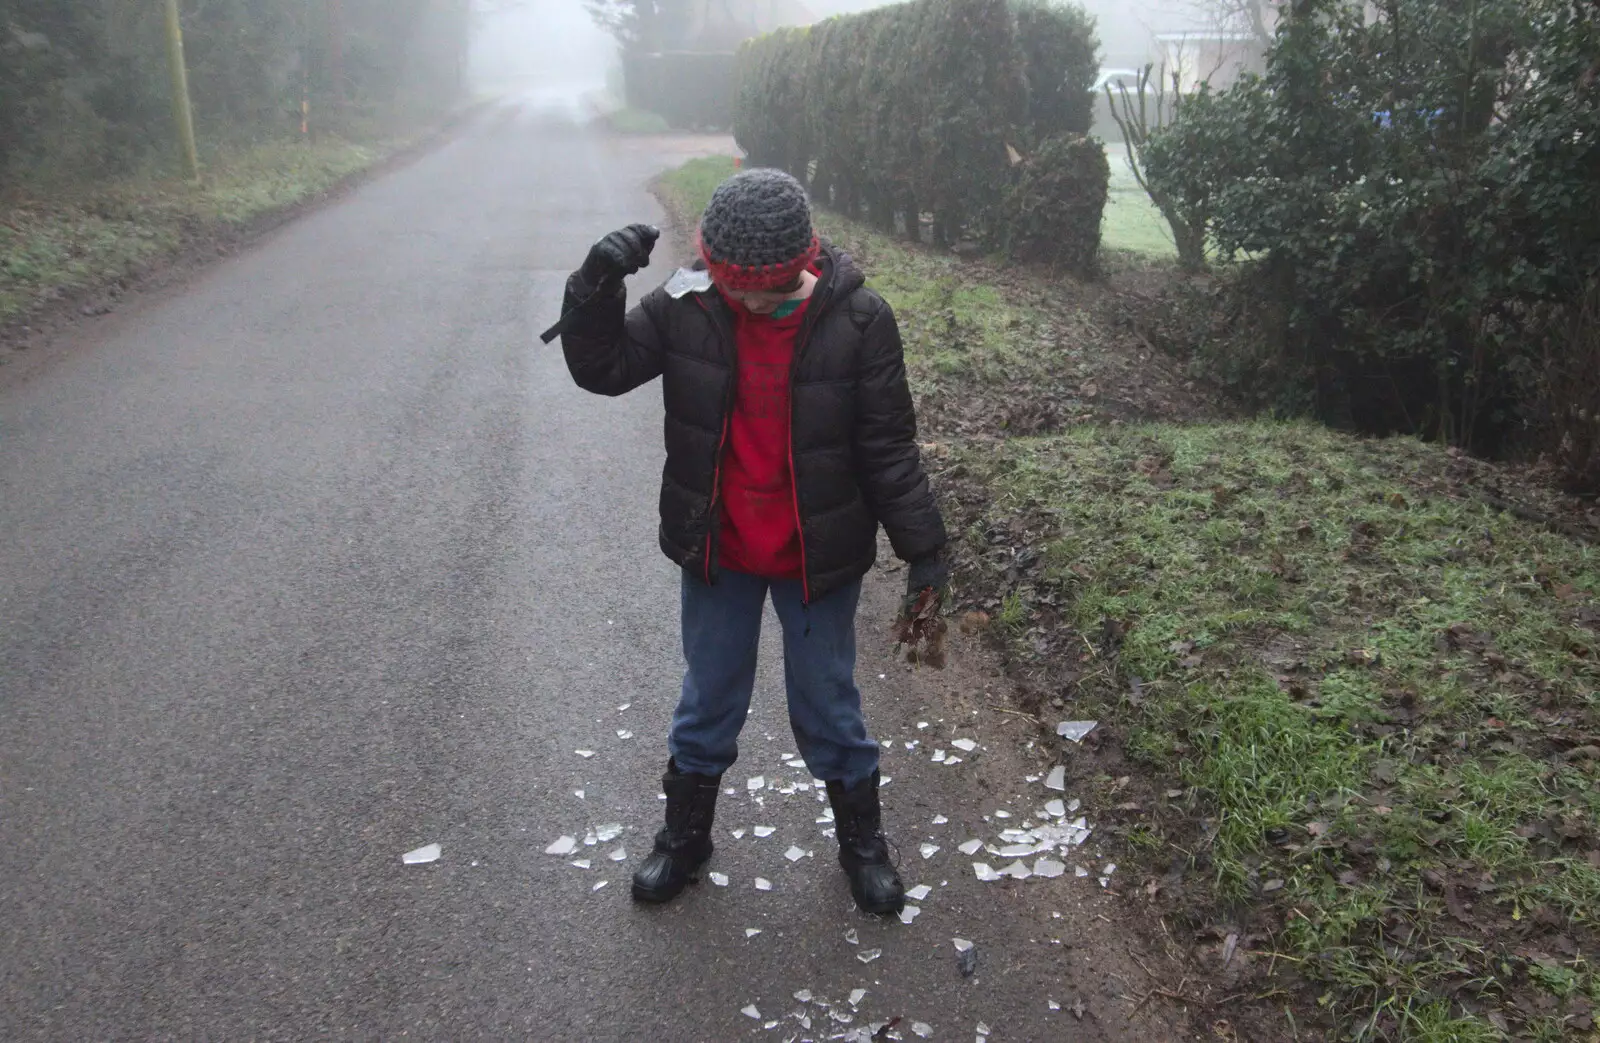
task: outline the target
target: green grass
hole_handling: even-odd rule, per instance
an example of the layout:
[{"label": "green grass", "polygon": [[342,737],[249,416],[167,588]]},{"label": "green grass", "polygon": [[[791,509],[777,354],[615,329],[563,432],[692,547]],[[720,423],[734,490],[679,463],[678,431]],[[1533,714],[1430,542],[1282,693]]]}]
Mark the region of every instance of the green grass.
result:
[{"label": "green grass", "polygon": [[[1029,643],[1045,613],[1060,615],[1059,634],[1101,635],[1110,620],[1127,632],[1119,651],[1091,657],[1082,638],[1063,638],[1061,659],[1100,682],[1081,685],[1074,716],[1098,715],[1127,729],[1127,750],[1154,778],[1177,779],[1199,799],[1179,817],[1212,823],[1181,842],[1222,903],[1275,903],[1283,916],[1277,944],[1327,988],[1326,1003],[1364,1038],[1499,1039],[1488,1024],[1450,1001],[1465,986],[1488,1008],[1518,987],[1554,997],[1600,994],[1600,980],[1582,960],[1538,959],[1510,941],[1531,921],[1593,943],[1600,906],[1600,870],[1587,857],[1600,817],[1600,771],[1561,752],[1599,734],[1600,638],[1583,609],[1600,602],[1600,554],[1443,488],[1446,454],[1410,441],[1364,442],[1304,424],[1252,423],[1101,430],[953,450],[950,464],[993,499],[967,527],[1003,529],[1020,518],[1043,551],[1039,570],[1006,593],[1003,630]],[[1454,918],[1441,887],[1474,906],[1465,924]],[[1125,700],[1128,675],[1143,679],[1140,705]]]},{"label": "green grass", "polygon": [[671,126],[665,118],[653,112],[629,107],[625,107],[607,114],[603,120],[609,129],[617,133],[628,134],[662,134],[670,132]]},{"label": "green grass", "polygon": [[1108,146],[1111,173],[1107,202],[1102,223],[1102,245],[1109,249],[1126,251],[1153,258],[1176,259],[1177,253],[1169,226],[1130,171],[1120,146]]},{"label": "green grass", "polygon": [[329,138],[309,145],[289,141],[220,151],[207,155],[202,182],[198,187],[170,177],[144,176],[77,188],[56,197],[30,196],[0,205],[0,324],[18,319],[57,296],[112,285],[146,263],[174,252],[188,236],[232,229],[317,195],[369,166],[393,146],[356,144]]}]

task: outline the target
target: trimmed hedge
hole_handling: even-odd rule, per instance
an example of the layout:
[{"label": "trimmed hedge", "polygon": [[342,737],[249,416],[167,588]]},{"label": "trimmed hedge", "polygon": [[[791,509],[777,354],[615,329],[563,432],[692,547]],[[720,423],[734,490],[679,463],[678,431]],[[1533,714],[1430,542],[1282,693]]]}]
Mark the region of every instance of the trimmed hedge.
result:
[{"label": "trimmed hedge", "polygon": [[[934,241],[945,246],[966,234],[993,239],[1001,208],[1016,178],[1007,146],[1024,151],[1055,133],[1087,133],[1093,109],[1088,89],[1098,68],[1093,21],[1080,10],[1029,0],[915,0],[802,28],[781,30],[745,43],[738,53],[734,134],[754,164],[784,168],[807,182],[816,200],[835,209],[920,240],[923,214],[932,214]],[[1026,44],[1019,36],[1019,17],[1027,32]]]},{"label": "trimmed hedge", "polygon": [[1006,198],[1000,230],[1006,252],[1017,260],[1046,263],[1082,276],[1093,275],[1101,236],[1101,224],[1108,193],[1110,168],[1104,147],[1100,142],[1079,135],[1063,134],[1049,138],[1022,164],[1020,176]]}]

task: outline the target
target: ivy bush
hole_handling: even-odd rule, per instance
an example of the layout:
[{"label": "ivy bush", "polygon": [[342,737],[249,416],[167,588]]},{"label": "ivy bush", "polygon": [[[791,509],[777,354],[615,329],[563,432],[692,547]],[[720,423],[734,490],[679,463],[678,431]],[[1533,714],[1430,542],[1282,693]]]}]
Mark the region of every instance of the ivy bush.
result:
[{"label": "ivy bush", "polygon": [[1193,100],[1147,150],[1147,174],[1157,187],[1209,221],[1209,239],[1222,256],[1247,265],[1247,282],[1263,293],[1267,330],[1287,394],[1308,394],[1324,414],[1377,432],[1412,431],[1480,450],[1503,449],[1518,432],[1551,426],[1541,411],[1543,359],[1570,336],[1572,318],[1600,271],[1600,8],[1586,0],[1381,0],[1373,17],[1355,0],[1296,0],[1268,56],[1266,75]]}]

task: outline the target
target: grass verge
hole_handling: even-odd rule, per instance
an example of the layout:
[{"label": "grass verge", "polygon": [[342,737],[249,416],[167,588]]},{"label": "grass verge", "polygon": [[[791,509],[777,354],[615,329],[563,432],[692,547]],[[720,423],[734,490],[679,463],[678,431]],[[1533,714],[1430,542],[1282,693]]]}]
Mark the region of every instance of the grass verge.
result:
[{"label": "grass verge", "polygon": [[[1031,692],[1029,711],[1102,720],[1080,758],[1096,767],[1128,818],[1114,829],[1145,876],[1129,901],[1189,929],[1197,973],[1218,995],[1291,998],[1251,1005],[1268,1039],[1321,1030],[1360,1040],[1592,1039],[1600,985],[1591,954],[1600,951],[1600,557],[1593,548],[1481,497],[1489,467],[1410,440],[1365,441],[1304,424],[1216,421],[1146,372],[1171,397],[1144,396],[1145,415],[1200,421],[1143,423],[1100,385],[1159,365],[1123,341],[1087,289],[913,249],[822,213],[821,231],[850,248],[898,312],[936,476],[957,531],[972,624],[990,627]],[[661,188],[674,211],[692,221],[733,161],[699,160],[664,177]],[[1212,1011],[1240,1017],[1239,1002]]]},{"label": "grass verge", "polygon": [[624,107],[606,114],[602,119],[608,129],[616,133],[627,134],[664,134],[671,132],[671,126],[665,118],[653,112],[629,107]]},{"label": "grass verge", "polygon": [[137,177],[49,197],[20,194],[0,202],[0,328],[17,323],[56,300],[115,286],[144,267],[174,254],[186,243],[209,237],[227,237],[269,214],[313,198],[367,168],[405,143],[397,141],[366,145],[327,138],[313,144],[281,142],[215,153],[207,157],[203,182],[198,188],[173,178]]}]

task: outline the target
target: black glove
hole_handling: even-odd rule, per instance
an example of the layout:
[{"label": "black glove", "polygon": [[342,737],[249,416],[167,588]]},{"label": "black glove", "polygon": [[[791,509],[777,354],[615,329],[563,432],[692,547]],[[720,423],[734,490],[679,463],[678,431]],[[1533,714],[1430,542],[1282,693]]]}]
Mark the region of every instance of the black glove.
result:
[{"label": "black glove", "polygon": [[582,282],[595,291],[613,291],[626,276],[632,275],[648,265],[652,251],[660,235],[658,228],[645,224],[632,224],[623,229],[610,233],[595,243],[577,274]]},{"label": "black glove", "polygon": [[910,563],[907,593],[902,606],[903,615],[910,616],[916,613],[918,599],[926,590],[934,591],[935,605],[942,602],[947,593],[950,582],[950,570],[939,551],[931,555]]}]

